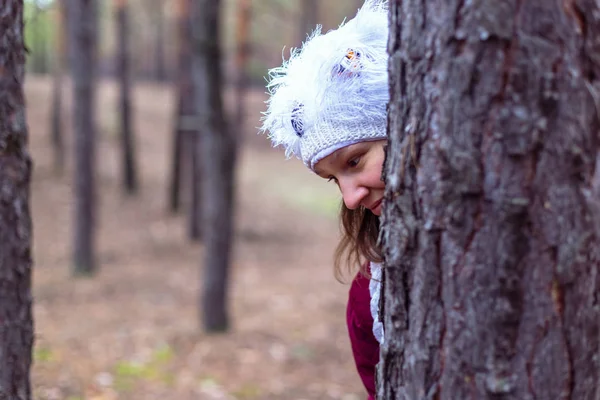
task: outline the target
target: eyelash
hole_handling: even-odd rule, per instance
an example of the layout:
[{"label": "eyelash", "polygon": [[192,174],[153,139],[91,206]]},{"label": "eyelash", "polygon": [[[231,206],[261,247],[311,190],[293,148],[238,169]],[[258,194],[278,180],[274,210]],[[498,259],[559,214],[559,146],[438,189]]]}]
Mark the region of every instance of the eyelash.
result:
[{"label": "eyelash", "polygon": [[349,160],[347,164],[348,164],[349,167],[353,168],[357,166],[360,162],[361,160],[361,156],[357,156]]}]

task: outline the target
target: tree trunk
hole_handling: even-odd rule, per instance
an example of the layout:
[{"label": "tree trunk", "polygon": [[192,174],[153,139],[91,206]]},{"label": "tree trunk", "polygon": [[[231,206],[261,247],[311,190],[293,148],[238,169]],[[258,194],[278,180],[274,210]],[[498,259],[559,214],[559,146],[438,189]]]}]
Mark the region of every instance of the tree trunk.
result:
[{"label": "tree trunk", "polygon": [[299,45],[301,45],[305,40],[308,34],[313,31],[316,27],[317,22],[318,18],[318,5],[317,0],[300,0],[301,4],[301,15],[299,21]]},{"label": "tree trunk", "polygon": [[171,212],[177,212],[180,207],[181,184],[185,167],[189,158],[193,158],[195,138],[195,122],[192,117],[196,114],[194,102],[194,91],[192,75],[191,33],[192,29],[190,11],[191,0],[178,0],[177,5],[178,56],[176,84],[176,95],[177,101],[173,139],[171,173],[169,189],[169,202]]},{"label": "tree trunk", "polygon": [[64,0],[58,0],[54,9],[56,35],[55,38],[56,43],[54,53],[53,86],[52,90],[51,133],[51,139],[54,156],[54,167],[57,174],[61,175],[64,169],[64,151],[63,128],[63,120],[62,116],[63,104],[62,88],[64,81],[63,77],[64,73],[65,43],[65,25],[66,21]]},{"label": "tree trunk", "polygon": [[33,328],[31,281],[32,258],[31,251],[32,231],[29,200],[31,172],[31,161],[27,147],[28,133],[26,122],[24,93],[22,88],[25,74],[25,47],[23,33],[23,0],[3,0],[0,16],[0,186],[0,257],[0,347],[0,399],[31,400],[30,368],[32,362]]},{"label": "tree trunk", "polygon": [[97,37],[97,5],[95,0],[69,0],[69,21],[71,60],[71,69],[73,80],[73,110],[74,153],[75,164],[74,173],[75,207],[74,224],[74,252],[73,266],[75,275],[88,275],[94,273],[96,268],[94,249],[95,209],[95,152],[96,126],[94,117],[95,113],[95,74]]},{"label": "tree trunk", "polygon": [[190,130],[188,132],[191,166],[190,176],[191,180],[190,197],[188,224],[188,235],[191,240],[197,241],[201,239],[202,235],[202,217],[201,213],[202,207],[202,172],[201,153],[202,149],[200,135],[200,130]]},{"label": "tree trunk", "polygon": [[202,133],[202,158],[203,236],[206,244],[204,270],[203,292],[201,298],[202,321],[205,329],[210,332],[227,331],[229,324],[227,305],[227,291],[232,241],[233,209],[233,190],[236,149],[232,132],[228,129],[225,121],[222,100],[222,77],[219,27],[220,0],[202,0],[194,3],[193,12],[194,24],[193,67],[194,86],[197,96],[196,100],[198,128]]},{"label": "tree trunk", "polygon": [[241,133],[244,131],[244,126],[246,111],[245,105],[248,83],[248,77],[247,70],[250,54],[251,38],[250,31],[252,11],[251,8],[251,0],[238,0],[237,31],[236,71],[237,75],[236,89],[237,95],[236,103],[237,107],[236,114],[236,130]]},{"label": "tree trunk", "polygon": [[154,30],[154,71],[155,79],[159,82],[164,82],[166,78],[164,35],[165,35],[164,29],[163,2],[158,2],[156,9],[152,10],[155,18]]},{"label": "tree trunk", "polygon": [[117,36],[118,48],[116,60],[116,71],[120,86],[120,98],[119,103],[122,155],[123,191],[128,194],[133,194],[137,192],[138,186],[138,182],[135,165],[134,135],[132,130],[131,123],[132,119],[131,114],[131,84],[129,60],[129,6],[126,0],[114,0],[116,22],[117,28]]},{"label": "tree trunk", "polygon": [[598,146],[598,78],[600,74],[600,23],[598,2],[589,0],[557,1],[540,0],[480,1],[395,1],[391,1],[391,64],[390,140],[386,168],[386,205],[382,219],[384,252],[386,257],[383,310],[385,335],[379,372],[379,399],[546,399],[595,400],[600,398],[599,344],[600,334],[600,247],[598,239],[598,204],[591,189]]}]

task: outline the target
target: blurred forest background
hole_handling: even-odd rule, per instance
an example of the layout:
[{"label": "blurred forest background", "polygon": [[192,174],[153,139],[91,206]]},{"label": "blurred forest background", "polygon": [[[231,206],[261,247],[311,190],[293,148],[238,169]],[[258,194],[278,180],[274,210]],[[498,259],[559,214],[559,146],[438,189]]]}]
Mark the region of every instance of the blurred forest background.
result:
[{"label": "blurred forest background", "polygon": [[[90,18],[79,0],[25,0],[25,34],[29,53],[25,86],[34,172],[32,182],[32,213],[34,228],[34,316],[36,335],[32,375],[34,398],[47,400],[116,399],[361,399],[365,396],[352,359],[344,321],[348,286],[334,281],[332,253],[338,237],[337,212],[340,200],[336,187],[317,178],[297,160],[285,161],[282,151],[272,149],[266,137],[257,134],[266,97],[264,86],[267,69],[280,65],[290,48],[299,45],[316,23],[328,31],[353,16],[363,2],[351,0],[222,0],[219,19],[222,55],[219,65],[227,135],[235,143],[234,165],[232,209],[231,258],[206,257],[222,245],[218,219],[212,221],[208,234],[200,210],[211,184],[198,184],[206,176],[221,176],[206,170],[203,158],[215,155],[215,165],[230,157],[199,150],[186,102],[190,97],[189,65],[194,46],[183,46],[196,30],[199,14],[189,9],[196,0],[97,0],[97,12]],[[86,77],[85,63],[74,68],[73,48],[80,52],[92,47],[97,52],[91,60],[96,72]],[[216,259],[227,268],[213,276],[206,266]],[[96,48],[77,33],[95,34]],[[88,90],[93,102],[83,104],[77,97]],[[86,121],[94,129],[74,129]],[[218,286],[227,293],[210,292]]]}]

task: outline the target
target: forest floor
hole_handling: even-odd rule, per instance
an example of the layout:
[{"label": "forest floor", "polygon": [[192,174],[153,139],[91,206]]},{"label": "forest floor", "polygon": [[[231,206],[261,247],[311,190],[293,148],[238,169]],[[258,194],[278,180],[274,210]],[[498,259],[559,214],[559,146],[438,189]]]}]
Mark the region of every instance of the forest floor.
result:
[{"label": "forest floor", "polygon": [[332,275],[332,253],[339,233],[335,213],[339,199],[336,188],[316,178],[298,160],[285,160],[281,151],[272,149],[265,138],[256,135],[264,99],[261,89],[250,95],[246,133],[240,134],[241,150],[238,164],[234,254],[230,288],[231,332],[213,336],[203,333],[198,321],[203,245],[188,240],[185,210],[176,216],[167,212],[167,196],[173,113],[172,89],[167,86],[141,83],[135,87],[135,129],[141,192],[132,198],[122,194],[115,85],[107,81],[100,84],[98,96],[98,175],[97,255],[100,270],[94,278],[72,278],[70,274],[73,212],[70,89],[65,87],[66,169],[61,176],[54,171],[49,125],[51,86],[49,78],[28,76],[26,83],[31,150],[34,163],[32,187],[32,209],[34,228],[34,312],[36,335],[32,381],[35,400],[128,399],[281,399],[328,399],[361,400],[365,396],[352,359],[345,324],[345,308],[348,286],[338,283]]}]

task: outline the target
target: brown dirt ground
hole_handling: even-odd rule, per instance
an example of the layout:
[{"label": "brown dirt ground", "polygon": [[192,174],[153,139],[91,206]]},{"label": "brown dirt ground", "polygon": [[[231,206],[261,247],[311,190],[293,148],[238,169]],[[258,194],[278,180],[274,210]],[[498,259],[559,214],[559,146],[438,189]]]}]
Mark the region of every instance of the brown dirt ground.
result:
[{"label": "brown dirt ground", "polygon": [[[334,212],[338,199],[335,188],[315,178],[297,161],[285,161],[280,151],[270,149],[264,137],[255,137],[263,98],[260,90],[250,96],[248,127],[238,169],[234,260],[230,296],[233,327],[229,334],[206,336],[199,327],[197,301],[201,280],[202,244],[192,244],[186,237],[185,215],[168,215],[166,201],[173,96],[169,87],[140,83],[135,90],[135,121],[142,186],[139,196],[131,199],[121,194],[114,85],[103,81],[99,90],[98,206],[97,251],[101,272],[91,280],[70,278],[72,197],[71,150],[67,154],[67,169],[62,177],[54,173],[49,136],[50,80],[30,75],[26,83],[32,154],[35,164],[32,188],[32,209],[34,225],[34,288],[36,339],[32,377],[35,399],[150,399],[338,399],[351,400],[365,397],[353,364],[345,326],[345,305],[348,287],[337,283],[332,275],[332,252],[338,233]],[[71,143],[70,116],[66,110],[67,140]]]}]

